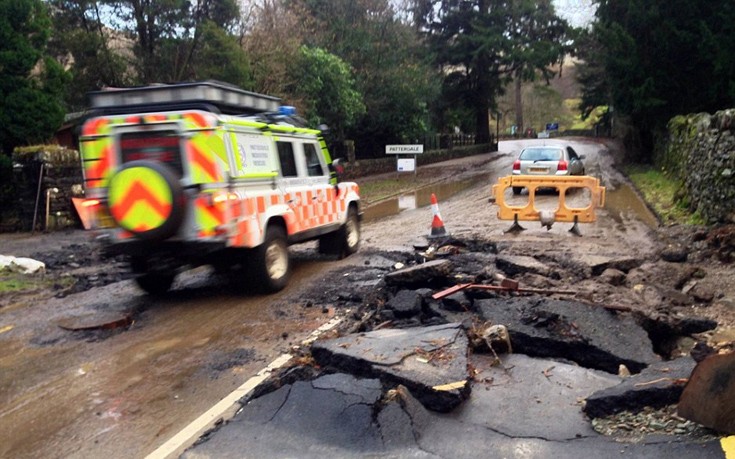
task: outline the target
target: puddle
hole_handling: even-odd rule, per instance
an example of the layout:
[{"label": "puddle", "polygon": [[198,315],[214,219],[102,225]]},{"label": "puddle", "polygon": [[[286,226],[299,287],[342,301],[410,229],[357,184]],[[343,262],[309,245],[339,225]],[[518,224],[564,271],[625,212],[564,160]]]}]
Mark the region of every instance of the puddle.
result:
[{"label": "puddle", "polygon": [[449,182],[434,184],[418,190],[411,192],[370,205],[365,211],[364,216],[364,221],[372,221],[385,217],[398,214],[404,210],[410,210],[430,205],[431,194],[434,193],[439,201],[444,200],[479,183],[483,182],[487,182],[487,195],[490,196],[490,183],[488,177],[483,174],[473,178],[456,182]]},{"label": "puddle", "polygon": [[650,228],[654,229],[659,226],[657,218],[648,208],[633,189],[628,184],[621,184],[614,191],[607,190],[605,206],[604,207],[612,218],[619,223],[624,223],[624,219],[628,219],[632,218],[640,221]]}]

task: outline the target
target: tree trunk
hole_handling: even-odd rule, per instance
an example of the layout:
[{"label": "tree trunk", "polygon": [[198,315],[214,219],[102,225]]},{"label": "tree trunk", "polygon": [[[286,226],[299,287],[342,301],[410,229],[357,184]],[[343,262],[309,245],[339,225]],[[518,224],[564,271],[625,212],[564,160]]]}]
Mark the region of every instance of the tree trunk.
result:
[{"label": "tree trunk", "polygon": [[515,123],[517,126],[517,131],[522,135],[524,131],[523,122],[522,90],[522,79],[519,70],[516,75],[515,82],[515,107],[516,119]]}]

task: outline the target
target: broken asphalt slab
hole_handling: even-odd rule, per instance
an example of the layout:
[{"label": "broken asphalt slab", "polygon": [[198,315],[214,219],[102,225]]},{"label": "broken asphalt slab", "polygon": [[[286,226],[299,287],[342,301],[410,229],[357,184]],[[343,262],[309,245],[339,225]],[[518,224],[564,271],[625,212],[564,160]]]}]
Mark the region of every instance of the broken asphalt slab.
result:
[{"label": "broken asphalt slab", "polygon": [[623,379],[620,384],[597,391],[586,399],[584,410],[587,415],[592,418],[603,417],[623,411],[637,412],[647,407],[659,408],[677,403],[683,391],[684,383],[697,363],[691,357],[683,357],[672,361],[656,363],[645,369],[638,374]]},{"label": "broken asphalt slab", "polygon": [[379,379],[390,386],[405,385],[429,409],[446,412],[452,410],[468,396],[470,391],[467,358],[469,341],[461,324],[452,323],[441,325],[403,329],[386,329],[315,342],[311,347],[312,356],[320,366],[350,373],[359,376]]},{"label": "broken asphalt slab", "polygon": [[599,388],[616,382],[617,377],[558,362],[513,355],[504,357],[501,366],[492,366],[489,357],[473,362],[480,370],[472,395],[460,408],[451,413],[439,413],[426,409],[407,388],[401,386],[381,392],[381,382],[376,379],[361,379],[341,373],[320,376],[312,381],[296,381],[246,403],[235,418],[204,437],[182,456],[187,459],[216,458],[357,458],[370,457],[401,458],[539,458],[560,457],[572,459],[633,457],[669,459],[675,457],[725,458],[718,441],[691,443],[679,437],[659,437],[655,442],[621,443],[593,432],[581,413],[579,398]]},{"label": "broken asphalt slab", "polygon": [[636,373],[661,359],[652,351],[652,344],[646,333],[631,316],[614,313],[601,307],[578,302],[534,297],[499,298],[494,299],[476,300],[475,306],[484,320],[507,326],[514,352],[540,357],[550,357],[570,360],[588,368],[599,369],[616,375],[620,365],[624,364],[631,372]]}]

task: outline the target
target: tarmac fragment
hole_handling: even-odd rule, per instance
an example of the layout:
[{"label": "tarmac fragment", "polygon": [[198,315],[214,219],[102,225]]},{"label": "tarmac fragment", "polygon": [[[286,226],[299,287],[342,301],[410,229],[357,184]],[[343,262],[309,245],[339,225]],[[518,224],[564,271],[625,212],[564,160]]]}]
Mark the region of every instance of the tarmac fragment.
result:
[{"label": "tarmac fragment", "polygon": [[[470,390],[467,360],[468,338],[460,324],[451,324],[405,329],[386,329],[328,340],[315,341],[312,345],[312,356],[320,366],[350,373],[356,376],[379,379],[389,386],[405,385],[429,409],[445,412],[453,409],[469,396]],[[434,387],[457,382],[465,380],[464,386],[449,390],[435,390]]]},{"label": "tarmac fragment", "polygon": [[450,274],[452,266],[451,261],[444,259],[431,261],[421,264],[400,269],[385,275],[384,279],[387,285],[408,288],[426,287],[432,285],[432,283],[443,283],[445,278]]},{"label": "tarmac fragment", "polygon": [[555,300],[548,298],[521,297],[474,301],[483,320],[505,325],[508,329],[514,352],[540,357],[552,357],[570,360],[589,368],[599,369],[616,375],[620,364],[626,365],[632,373],[637,373],[650,364],[660,360],[653,352],[651,342],[646,333],[629,315],[617,314],[598,306],[592,306],[574,301]]},{"label": "tarmac fragment", "polygon": [[527,256],[507,255],[498,255],[496,259],[496,266],[501,270],[511,277],[516,275],[526,273],[528,272],[545,276],[549,276],[551,273],[551,268],[545,264],[532,257]]},{"label": "tarmac fragment", "polygon": [[688,356],[670,361],[656,363],[643,370],[639,374],[626,377],[620,384],[603,389],[592,394],[585,399],[584,411],[590,418],[598,418],[625,411],[636,412],[640,411],[645,407],[659,408],[677,403],[683,391],[684,383],[697,363]]},{"label": "tarmac fragment", "polygon": [[407,318],[412,317],[420,313],[422,308],[422,300],[421,296],[418,292],[411,290],[400,290],[395,296],[386,302],[386,308],[393,311],[395,318]]}]

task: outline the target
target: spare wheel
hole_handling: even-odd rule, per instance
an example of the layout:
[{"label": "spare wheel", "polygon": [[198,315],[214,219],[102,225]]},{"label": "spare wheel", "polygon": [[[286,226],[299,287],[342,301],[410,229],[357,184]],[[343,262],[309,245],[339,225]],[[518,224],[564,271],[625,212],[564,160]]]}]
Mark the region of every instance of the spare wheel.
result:
[{"label": "spare wheel", "polygon": [[175,234],[183,221],[185,209],[185,197],[177,175],[167,165],[154,161],[140,160],[127,163],[110,179],[108,191],[108,203],[111,216],[119,226],[141,239],[156,240],[164,239]]}]

